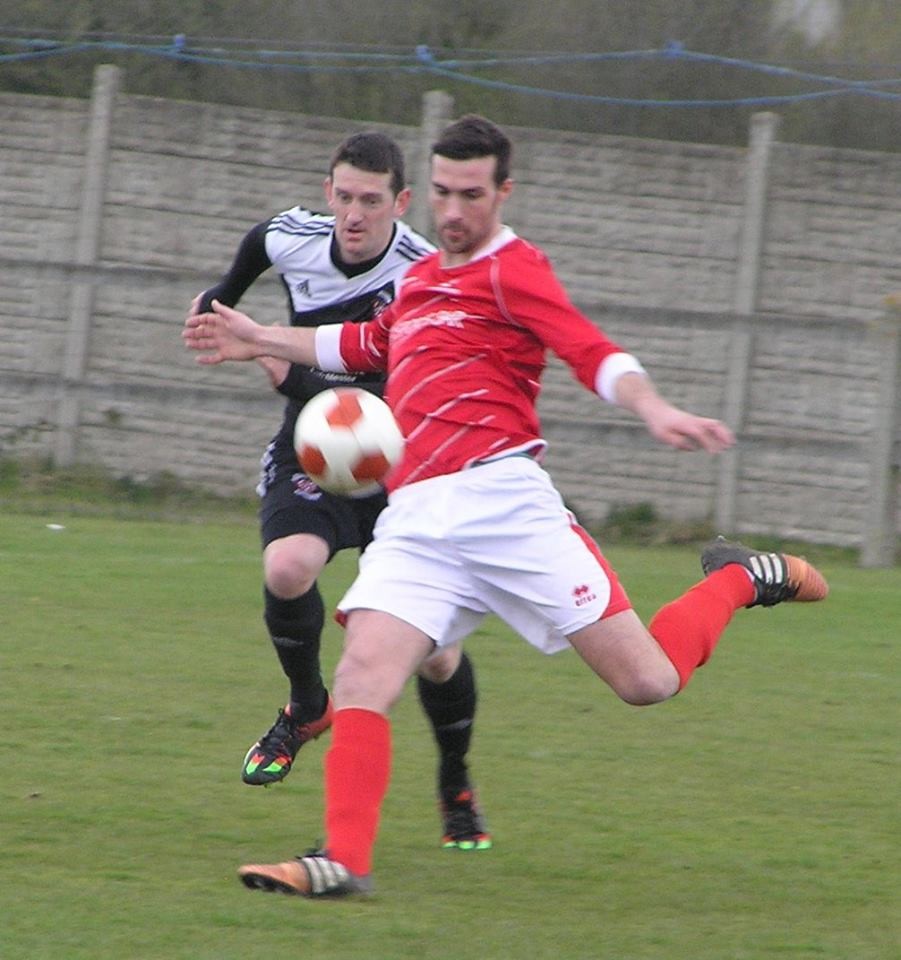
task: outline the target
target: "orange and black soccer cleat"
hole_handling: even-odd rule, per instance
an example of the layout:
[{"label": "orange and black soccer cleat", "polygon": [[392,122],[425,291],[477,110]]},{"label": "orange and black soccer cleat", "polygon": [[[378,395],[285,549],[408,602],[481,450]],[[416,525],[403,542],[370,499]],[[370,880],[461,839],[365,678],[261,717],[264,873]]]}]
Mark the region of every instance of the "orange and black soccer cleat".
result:
[{"label": "orange and black soccer cleat", "polygon": [[756,591],[756,598],[747,607],[761,606],[768,607],[787,601],[806,602],[820,601],[827,596],[829,588],[821,573],[803,558],[788,554],[752,550],[737,542],[731,542],[719,536],[704,548],[701,557],[702,572],[707,575],[729,564],[738,564],[749,572]]}]

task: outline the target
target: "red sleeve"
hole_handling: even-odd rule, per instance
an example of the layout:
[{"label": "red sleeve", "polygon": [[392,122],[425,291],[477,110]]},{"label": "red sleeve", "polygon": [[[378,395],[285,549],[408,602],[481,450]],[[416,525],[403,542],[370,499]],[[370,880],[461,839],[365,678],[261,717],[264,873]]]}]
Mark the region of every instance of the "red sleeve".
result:
[{"label": "red sleeve", "polygon": [[523,243],[522,252],[514,259],[498,258],[495,291],[499,306],[511,322],[529,329],[541,342],[569,366],[579,381],[592,391],[596,390],[596,376],[601,363],[613,353],[625,352],[623,348],[609,339],[593,322],[576,308],[556,276],[548,259],[539,249]]},{"label": "red sleeve", "polygon": [[341,359],[347,371],[358,372],[383,371],[387,369],[388,359],[389,330],[390,326],[389,316],[392,312],[390,307],[381,312],[377,318],[360,323],[350,321],[342,324],[339,347]]}]

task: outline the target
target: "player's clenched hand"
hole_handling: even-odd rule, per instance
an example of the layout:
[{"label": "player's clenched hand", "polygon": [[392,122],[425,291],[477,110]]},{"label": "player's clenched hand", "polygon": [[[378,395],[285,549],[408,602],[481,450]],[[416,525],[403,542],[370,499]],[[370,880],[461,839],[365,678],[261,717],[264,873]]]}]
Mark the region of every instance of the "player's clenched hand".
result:
[{"label": "player's clenched hand", "polygon": [[246,315],[214,300],[212,313],[196,313],[196,301],[192,303],[192,310],[186,318],[182,336],[185,344],[188,348],[199,352],[197,362],[205,365],[221,363],[225,361],[244,361],[254,359],[260,355],[261,351],[256,342],[261,327]]}]

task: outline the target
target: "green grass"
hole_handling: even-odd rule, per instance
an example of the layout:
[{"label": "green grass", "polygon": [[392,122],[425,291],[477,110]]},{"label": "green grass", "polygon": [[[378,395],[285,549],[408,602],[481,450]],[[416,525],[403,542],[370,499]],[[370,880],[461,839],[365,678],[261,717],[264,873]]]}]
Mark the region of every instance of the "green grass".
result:
[{"label": "green grass", "polygon": [[[253,517],[239,513],[233,521],[163,522],[33,511],[0,517],[0,823],[0,955],[6,960],[236,960],[254,955],[325,960],[545,960],[888,960],[897,956],[897,691],[901,569],[863,571],[841,552],[814,554],[833,586],[827,604],[739,612],[714,658],[674,702],[644,710],[621,705],[572,654],[543,658],[494,620],[469,641],[482,692],[473,765],[497,844],[491,852],[472,854],[439,850],[433,794],[434,750],[411,689],[395,713],[395,767],[377,850],[375,898],[370,902],[318,903],[246,892],[234,876],[241,861],[292,856],[321,837],[321,762],[326,738],[308,747],[288,781],[269,790],[242,786],[238,769],[245,749],[271,721],[285,688],[262,626],[257,535]],[[644,617],[697,578],[696,549],[618,544],[606,550]],[[331,566],[323,587],[332,603],[352,573],[355,556],[346,553]],[[330,626],[323,653],[329,673],[338,654],[341,631]]]}]

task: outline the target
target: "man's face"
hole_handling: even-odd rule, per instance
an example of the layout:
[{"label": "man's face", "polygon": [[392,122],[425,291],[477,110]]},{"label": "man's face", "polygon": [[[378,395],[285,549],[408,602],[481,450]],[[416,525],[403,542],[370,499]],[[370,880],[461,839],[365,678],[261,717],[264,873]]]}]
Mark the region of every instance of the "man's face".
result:
[{"label": "man's face", "polygon": [[387,246],[391,238],[395,218],[402,216],[409,203],[409,191],[404,189],[395,197],[390,186],[391,174],[365,171],[346,163],[339,163],[325,182],[325,190],[328,206],[335,216],[335,234],[342,259],[348,263],[357,263],[377,257]]},{"label": "man's face", "polygon": [[500,227],[500,207],[512,191],[512,181],[508,180],[497,186],[494,179],[496,158],[492,156],[461,160],[454,160],[434,154],[431,163],[431,180],[429,198],[439,243],[443,252],[442,261],[447,265],[456,265],[467,262],[475,252],[494,236]]}]

